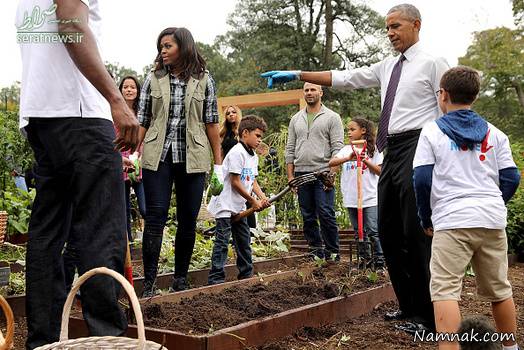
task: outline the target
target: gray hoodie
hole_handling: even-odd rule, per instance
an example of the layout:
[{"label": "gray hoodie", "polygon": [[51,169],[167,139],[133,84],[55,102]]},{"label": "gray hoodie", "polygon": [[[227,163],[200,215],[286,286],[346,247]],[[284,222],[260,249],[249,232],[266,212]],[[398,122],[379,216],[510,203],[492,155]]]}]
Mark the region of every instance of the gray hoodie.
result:
[{"label": "gray hoodie", "polygon": [[328,167],[328,161],[344,146],[344,133],[342,121],[340,115],[322,105],[320,110],[313,120],[310,129],[308,126],[306,109],[301,110],[291,118],[288,130],[288,137],[285,154],[286,164],[294,164],[296,172],[310,172],[324,169]]}]

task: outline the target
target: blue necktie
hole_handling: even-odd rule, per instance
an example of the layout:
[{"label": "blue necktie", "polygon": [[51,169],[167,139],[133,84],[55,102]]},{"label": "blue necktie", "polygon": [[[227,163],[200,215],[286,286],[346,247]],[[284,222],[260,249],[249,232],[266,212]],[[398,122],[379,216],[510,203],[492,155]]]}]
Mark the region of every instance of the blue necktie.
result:
[{"label": "blue necktie", "polygon": [[392,71],[390,79],[388,85],[386,95],[382,109],[379,124],[377,138],[376,142],[379,152],[382,152],[386,145],[387,141],[388,128],[393,104],[395,99],[396,92],[399,82],[402,70],[403,61],[407,58],[402,54],[399,59],[395,65]]}]

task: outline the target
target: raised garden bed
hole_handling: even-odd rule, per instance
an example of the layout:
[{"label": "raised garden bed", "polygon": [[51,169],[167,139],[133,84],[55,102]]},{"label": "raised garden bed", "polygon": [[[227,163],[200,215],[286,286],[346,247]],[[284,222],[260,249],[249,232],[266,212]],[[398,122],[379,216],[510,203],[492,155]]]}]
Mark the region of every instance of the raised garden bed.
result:
[{"label": "raised garden bed", "polygon": [[[285,269],[289,270],[297,266],[305,260],[305,255],[295,255],[286,257],[259,261],[254,263],[254,268],[255,274],[261,273],[265,273],[269,271],[274,271],[278,269],[285,270]],[[25,316],[25,295],[13,295],[5,297],[6,299],[13,310],[15,317]],[[207,278],[209,273],[209,269],[204,269],[200,270],[193,270],[188,273],[188,278],[192,286],[197,287],[207,284]],[[173,279],[173,273],[159,275],[157,278],[157,288],[166,289],[171,286]],[[236,279],[238,272],[236,265],[226,265],[225,269],[226,273],[226,280],[232,280]],[[143,288],[143,278],[134,278],[134,287],[137,295],[141,295]]]},{"label": "raised garden bed", "polygon": [[[156,297],[143,304],[143,311],[146,321],[146,335],[149,339],[162,343],[169,348],[208,350],[232,350],[261,345],[271,339],[278,339],[292,333],[299,328],[307,326],[313,327],[342,321],[371,312],[377,304],[394,300],[394,293],[391,286],[383,276],[376,275],[372,278],[365,274],[350,275],[346,264],[331,265],[324,268],[316,268],[312,265],[301,270],[275,274],[264,277],[232,282]],[[72,317],[70,324],[71,337],[84,336],[86,328],[80,317]],[[135,326],[129,326],[128,336],[136,336]]]}]

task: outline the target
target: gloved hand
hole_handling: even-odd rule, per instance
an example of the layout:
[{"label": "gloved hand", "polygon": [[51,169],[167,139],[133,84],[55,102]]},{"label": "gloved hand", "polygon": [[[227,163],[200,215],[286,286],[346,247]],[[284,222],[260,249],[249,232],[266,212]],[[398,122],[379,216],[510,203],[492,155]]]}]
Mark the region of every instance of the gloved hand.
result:
[{"label": "gloved hand", "polygon": [[273,83],[286,83],[295,80],[299,80],[301,71],[271,71],[261,74],[261,77],[266,78],[268,78],[268,88],[273,88]]},{"label": "gloved hand", "polygon": [[221,192],[223,188],[223,181],[222,166],[220,165],[214,165],[214,170],[210,180],[210,191],[211,195],[216,196],[218,196]]},{"label": "gloved hand", "polygon": [[222,170],[222,165],[220,165],[214,164],[213,171],[214,175],[215,173],[220,183],[221,184],[223,185],[224,178]]},{"label": "gloved hand", "polygon": [[336,176],[336,173],[329,171],[323,171],[318,177],[321,182],[322,182],[324,189],[324,191],[328,191],[334,188]]}]

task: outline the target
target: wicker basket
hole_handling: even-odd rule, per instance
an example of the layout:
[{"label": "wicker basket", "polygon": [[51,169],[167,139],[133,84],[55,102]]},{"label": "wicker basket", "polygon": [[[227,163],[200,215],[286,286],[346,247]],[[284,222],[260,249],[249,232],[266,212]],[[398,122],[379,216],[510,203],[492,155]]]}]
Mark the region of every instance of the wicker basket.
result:
[{"label": "wicker basket", "polygon": [[7,302],[4,297],[0,296],[0,306],[4,313],[6,320],[7,328],[6,337],[4,338],[2,333],[0,330],[0,350],[6,350],[11,349],[13,345],[14,327],[14,319],[12,310]]},{"label": "wicker basket", "polygon": [[[63,309],[60,337],[59,341],[52,344],[45,345],[37,348],[34,350],[67,349],[73,349],[78,350],[83,349],[87,350],[102,349],[106,350],[115,349],[123,350],[127,349],[140,350],[156,350],[167,349],[161,345],[151,341],[146,341],[143,320],[140,305],[133,288],[129,282],[121,275],[114,271],[104,267],[99,267],[91,270],[82,275],[74,285],[68,296]],[[82,338],[68,340],[68,327],[70,310],[75,296],[81,285],[89,278],[97,274],[105,274],[111,276],[121,283],[129,297],[137,322],[137,327],[138,339],[124,337],[106,336],[102,336]]]},{"label": "wicker basket", "polygon": [[5,240],[6,235],[7,231],[7,226],[8,216],[7,212],[3,211],[0,211],[0,244],[4,242]]}]

